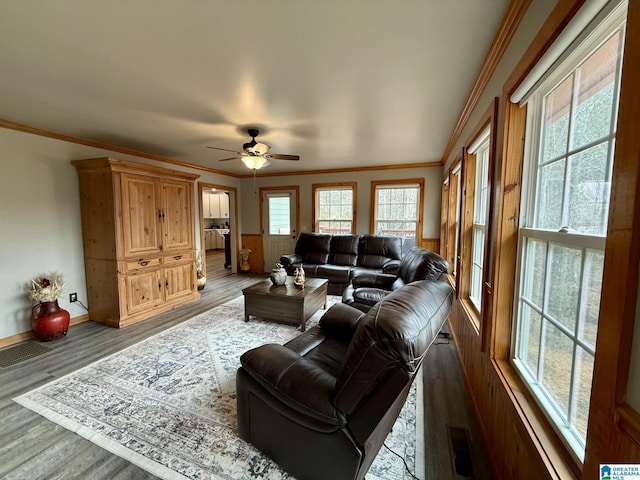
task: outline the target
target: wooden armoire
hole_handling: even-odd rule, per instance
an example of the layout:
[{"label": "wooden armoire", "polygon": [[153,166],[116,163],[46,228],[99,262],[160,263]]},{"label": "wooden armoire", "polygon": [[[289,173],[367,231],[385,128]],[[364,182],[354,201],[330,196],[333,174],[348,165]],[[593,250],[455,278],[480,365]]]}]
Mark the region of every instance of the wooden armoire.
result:
[{"label": "wooden armoire", "polygon": [[198,175],[111,158],[96,158],[73,161],[79,177],[85,268],[89,314],[89,319],[116,327],[124,327],[176,306],[199,298],[196,281],[196,258],[194,228],[194,182]]}]

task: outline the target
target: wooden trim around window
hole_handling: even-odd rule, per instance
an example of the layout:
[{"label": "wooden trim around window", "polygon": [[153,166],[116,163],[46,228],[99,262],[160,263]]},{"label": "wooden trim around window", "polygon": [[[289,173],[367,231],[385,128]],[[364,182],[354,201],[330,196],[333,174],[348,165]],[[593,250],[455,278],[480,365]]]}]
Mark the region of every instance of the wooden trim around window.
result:
[{"label": "wooden trim around window", "polygon": [[357,182],[339,182],[335,183],[316,183],[312,184],[312,223],[311,232],[317,232],[316,217],[316,212],[317,208],[316,199],[316,191],[319,189],[325,189],[351,187],[353,194],[352,217],[352,222],[351,233],[354,234],[357,230],[356,226],[357,218]]},{"label": "wooden trim around window", "polygon": [[[475,323],[476,330],[482,334],[481,351],[484,351],[491,322],[491,311],[489,307],[491,299],[490,263],[492,220],[491,210],[494,187],[492,179],[496,160],[497,138],[498,99],[496,96],[489,106],[465,143],[462,160],[463,168],[461,181],[464,186],[460,222],[460,241],[459,290],[458,294],[469,315],[470,320]],[[483,258],[482,299],[482,307],[480,313],[469,299],[470,291],[470,278],[472,258],[472,236],[475,194],[476,160],[476,154],[469,154],[466,150],[466,146],[470,145],[488,128],[490,129],[489,144],[487,205],[486,206],[485,240]]]},{"label": "wooden trim around window", "polygon": [[424,209],[424,194],[425,182],[424,178],[413,178],[411,179],[383,180],[375,181],[371,181],[370,212],[370,233],[375,235],[375,225],[376,189],[378,186],[389,185],[396,185],[417,184],[419,187],[419,203],[418,220],[416,236],[416,240],[422,238]]}]

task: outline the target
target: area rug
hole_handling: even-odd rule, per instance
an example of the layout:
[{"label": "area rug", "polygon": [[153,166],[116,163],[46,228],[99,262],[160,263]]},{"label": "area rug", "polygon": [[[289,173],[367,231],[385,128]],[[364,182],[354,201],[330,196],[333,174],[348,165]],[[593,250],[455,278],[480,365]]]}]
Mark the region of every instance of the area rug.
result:
[{"label": "area rug", "polygon": [[[258,450],[238,437],[237,429],[235,377],[241,353],[265,343],[284,343],[301,333],[294,327],[253,318],[244,323],[243,298],[239,297],[117,353],[14,399],[15,401],[117,455],[164,479],[232,480],[241,479],[283,480],[293,478]],[[416,381],[403,410],[385,444],[403,457],[412,471],[424,479],[421,381]],[[367,480],[411,479],[401,459],[382,447],[367,476]],[[318,311],[308,323],[309,328],[317,323],[323,311]],[[337,302],[339,297],[329,297],[328,305]]]}]

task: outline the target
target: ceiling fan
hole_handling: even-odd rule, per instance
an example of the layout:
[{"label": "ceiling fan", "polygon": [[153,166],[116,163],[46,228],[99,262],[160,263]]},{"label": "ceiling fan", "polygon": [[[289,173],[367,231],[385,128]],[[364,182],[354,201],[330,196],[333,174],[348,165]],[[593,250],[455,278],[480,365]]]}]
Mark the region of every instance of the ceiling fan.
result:
[{"label": "ceiling fan", "polygon": [[284,154],[268,153],[271,147],[265,143],[256,142],[255,138],[259,135],[259,130],[254,128],[249,128],[247,132],[251,138],[251,141],[243,144],[243,152],[218,147],[206,146],[208,148],[236,153],[236,156],[222,159],[218,161],[226,161],[240,158],[247,167],[252,170],[256,170],[269,165],[271,160],[287,160],[298,161],[300,157],[297,155],[288,155]]}]

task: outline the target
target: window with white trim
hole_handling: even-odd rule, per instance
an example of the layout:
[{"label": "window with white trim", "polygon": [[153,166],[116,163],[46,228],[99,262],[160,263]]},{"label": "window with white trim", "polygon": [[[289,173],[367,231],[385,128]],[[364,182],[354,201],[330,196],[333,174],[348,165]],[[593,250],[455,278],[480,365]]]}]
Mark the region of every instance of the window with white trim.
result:
[{"label": "window with white trim", "polygon": [[355,183],[342,185],[334,184],[316,184],[312,185],[314,204],[314,218],[315,220],[314,231],[318,233],[343,234],[348,234],[355,233]]},{"label": "window with white trim", "polygon": [[522,204],[519,234],[519,272],[514,313],[516,326],[512,351],[513,362],[536,399],[576,458],[583,461],[590,401],[610,192],[623,41],[625,4],[608,16],[571,50],[526,100],[528,118]]},{"label": "window with white trim", "polygon": [[375,190],[375,205],[374,232],[379,235],[388,235],[401,237],[404,245],[415,245],[418,233],[420,190],[420,184],[388,184],[386,185],[376,185]]},{"label": "window with white trim", "polygon": [[486,128],[468,149],[468,155],[475,155],[475,175],[473,209],[473,221],[471,231],[471,257],[470,270],[469,299],[480,313],[481,311],[485,245],[486,237],[487,210],[489,183],[489,166],[490,128]]}]

